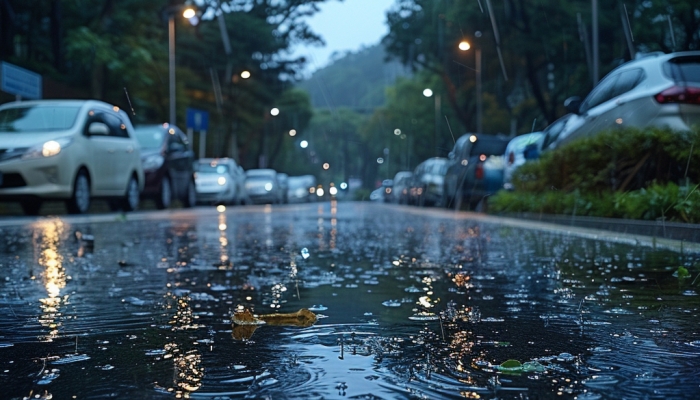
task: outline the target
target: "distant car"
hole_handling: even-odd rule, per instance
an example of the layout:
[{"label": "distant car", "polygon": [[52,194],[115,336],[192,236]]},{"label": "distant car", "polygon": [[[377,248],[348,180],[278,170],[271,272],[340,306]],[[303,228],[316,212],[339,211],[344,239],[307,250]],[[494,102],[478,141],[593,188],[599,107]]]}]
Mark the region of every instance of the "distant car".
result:
[{"label": "distant car", "polygon": [[513,137],[506,146],[505,155],[505,163],[503,173],[503,187],[508,190],[512,190],[513,187],[511,182],[514,171],[525,163],[528,159],[537,158],[541,150],[544,137],[544,132],[534,132]]},{"label": "distant car", "polygon": [[652,126],[670,128],[674,130],[685,131],[700,124],[700,50],[667,54],[653,53],[625,63],[617,67],[601,80],[582,102],[579,97],[571,97],[564,103],[568,111],[574,114],[554,143],[550,143],[548,147],[554,148],[580,138],[590,136],[602,131],[622,127],[633,127],[642,128]]},{"label": "distant car", "polygon": [[303,175],[301,176],[290,176],[288,179],[288,183],[287,196],[288,202],[292,203],[309,202],[316,201],[315,191],[316,183],[316,178],[312,175]]},{"label": "distant car", "polygon": [[444,194],[445,175],[447,171],[448,163],[448,159],[441,157],[434,157],[424,161],[417,166],[413,173],[411,192],[411,203],[421,206],[443,206],[446,200]]},{"label": "distant car", "polygon": [[277,174],[277,179],[282,195],[282,203],[288,203],[288,188],[289,186],[288,181],[289,177],[288,174],[279,172]]},{"label": "distant car", "polygon": [[393,194],[393,180],[391,179],[384,179],[382,182],[382,188],[384,188],[383,195],[383,201],[386,202],[392,202]]},{"label": "distant car", "polygon": [[502,188],[504,171],[504,156],[506,148],[510,140],[507,136],[469,133],[458,138],[453,149],[449,154],[449,163],[445,179],[445,195],[447,199],[446,206],[459,209],[463,203],[466,203],[469,209],[475,209],[479,202],[488,196],[495,193]]},{"label": "distant car", "polygon": [[273,169],[250,169],[246,171],[245,186],[249,197],[253,203],[262,204],[281,204],[284,197],[277,178],[277,172]]},{"label": "distant car", "polygon": [[248,198],[245,190],[244,181],[245,177],[243,169],[231,158],[204,158],[197,161],[196,165],[196,171],[195,180],[198,203],[223,204],[228,204],[233,205],[246,203]]},{"label": "distant car", "polygon": [[383,187],[379,187],[371,192],[369,197],[370,201],[384,202],[384,189]]},{"label": "distant car", "polygon": [[197,196],[195,183],[194,154],[186,136],[177,126],[165,124],[135,126],[135,135],[141,147],[141,156],[145,177],[145,188],[141,195],[142,198],[153,199],[158,209],[165,209],[171,206],[173,199],[178,199],[184,207],[190,207],[196,204]]},{"label": "distant car", "polygon": [[409,202],[410,188],[412,183],[413,173],[412,171],[400,171],[394,176],[393,181],[392,197],[391,201],[395,203],[404,204],[408,204]]},{"label": "distant car", "polygon": [[140,156],[140,146],[134,138],[133,127],[127,114],[116,106],[95,100],[38,100],[7,103],[0,106],[0,201],[18,201],[26,214],[37,215],[43,202],[49,200],[65,201],[68,212],[79,214],[88,212],[93,198],[108,198],[111,209],[134,210],[139,206],[140,193],[144,186],[144,176]]}]

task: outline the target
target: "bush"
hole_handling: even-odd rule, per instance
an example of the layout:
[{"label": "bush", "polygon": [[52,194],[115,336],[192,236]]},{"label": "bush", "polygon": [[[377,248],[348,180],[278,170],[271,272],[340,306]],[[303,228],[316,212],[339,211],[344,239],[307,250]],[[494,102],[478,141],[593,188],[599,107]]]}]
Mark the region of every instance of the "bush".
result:
[{"label": "bush", "polygon": [[700,174],[700,131],[676,132],[666,129],[651,128],[643,130],[630,128],[603,132],[592,137],[582,139],[556,150],[544,152],[539,160],[526,163],[515,172],[513,178],[514,192],[501,191],[489,199],[489,209],[493,212],[505,212],[514,213],[527,212],[653,220],[661,218],[686,222],[700,223],[700,190],[688,182],[697,182]]}]

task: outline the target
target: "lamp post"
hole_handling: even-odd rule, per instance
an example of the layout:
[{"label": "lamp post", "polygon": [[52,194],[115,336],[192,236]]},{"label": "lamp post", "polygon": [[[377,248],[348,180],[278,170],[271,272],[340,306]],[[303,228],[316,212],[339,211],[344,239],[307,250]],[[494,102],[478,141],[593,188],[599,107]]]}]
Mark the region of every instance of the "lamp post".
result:
[{"label": "lamp post", "polygon": [[166,11],[168,18],[169,46],[169,123],[176,124],[176,94],[175,71],[175,15],[177,12],[182,10],[182,16],[188,19],[194,18],[196,14],[194,8],[186,5],[180,5],[178,6],[172,6],[167,8]]},{"label": "lamp post", "polygon": [[[475,68],[476,78],[477,104],[476,129],[477,133],[483,133],[482,117],[483,113],[482,88],[482,84],[481,67],[482,62],[481,57],[481,49],[477,47],[475,50]],[[461,51],[467,51],[472,47],[467,41],[461,41],[458,46]],[[475,37],[480,37],[482,32],[477,32]]]},{"label": "lamp post", "polygon": [[441,98],[439,94],[433,92],[431,88],[427,88],[423,90],[423,95],[426,97],[434,97],[435,119],[435,125],[433,141],[433,147],[435,151],[435,155],[438,156],[439,154],[437,146],[437,140],[439,129],[440,124],[441,104]]}]

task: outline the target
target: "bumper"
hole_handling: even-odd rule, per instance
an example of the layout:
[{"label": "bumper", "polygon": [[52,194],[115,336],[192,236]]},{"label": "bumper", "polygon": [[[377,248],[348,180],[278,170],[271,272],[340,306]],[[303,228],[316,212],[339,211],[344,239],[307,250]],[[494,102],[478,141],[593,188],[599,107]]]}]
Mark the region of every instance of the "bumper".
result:
[{"label": "bumper", "polygon": [[46,159],[24,160],[14,160],[0,164],[0,172],[3,177],[0,187],[0,199],[5,199],[35,197],[46,199],[69,199],[72,194],[72,181],[74,174],[74,168],[69,164],[61,161],[67,161],[63,155]]}]

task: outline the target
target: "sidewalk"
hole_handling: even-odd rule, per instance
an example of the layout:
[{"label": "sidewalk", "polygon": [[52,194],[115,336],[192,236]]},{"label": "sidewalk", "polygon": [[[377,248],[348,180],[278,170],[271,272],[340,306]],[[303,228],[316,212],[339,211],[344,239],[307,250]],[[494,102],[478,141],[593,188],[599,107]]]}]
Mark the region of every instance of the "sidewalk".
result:
[{"label": "sidewalk", "polygon": [[503,214],[504,217],[516,218],[550,223],[567,226],[595,229],[660,238],[676,240],[695,243],[700,243],[700,225],[662,221],[648,221],[580,216],[571,216],[525,213],[519,213],[517,214]]}]

